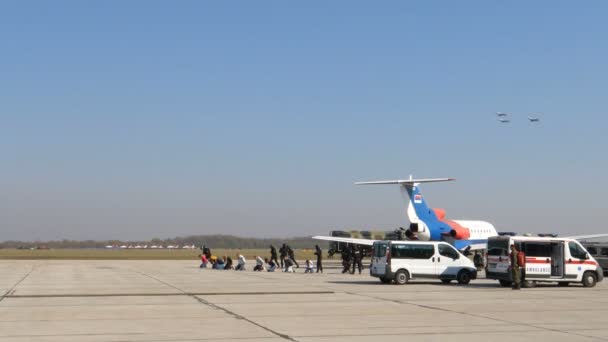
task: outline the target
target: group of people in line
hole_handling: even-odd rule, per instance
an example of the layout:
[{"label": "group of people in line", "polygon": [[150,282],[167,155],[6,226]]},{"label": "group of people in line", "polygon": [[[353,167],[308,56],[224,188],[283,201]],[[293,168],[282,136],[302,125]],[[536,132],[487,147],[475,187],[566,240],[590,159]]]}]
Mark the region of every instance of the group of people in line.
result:
[{"label": "group of people in line", "polygon": [[[295,272],[295,268],[299,268],[300,266],[295,258],[295,254],[292,248],[288,244],[283,244],[279,249],[277,254],[277,249],[272,245],[270,245],[270,258],[263,258],[260,256],[256,256],[253,271],[263,271],[274,272],[279,268],[284,272],[291,273]],[[241,254],[237,254],[237,263],[233,267],[233,260],[230,256],[218,257],[212,255],[209,247],[205,245],[202,248],[200,268],[209,268],[223,270],[231,270],[246,271],[247,259]],[[322,249],[316,244],[314,254],[317,258],[316,271],[323,273],[322,258]],[[304,262],[306,267],[304,273],[311,273],[315,272],[314,263],[308,259]]]}]

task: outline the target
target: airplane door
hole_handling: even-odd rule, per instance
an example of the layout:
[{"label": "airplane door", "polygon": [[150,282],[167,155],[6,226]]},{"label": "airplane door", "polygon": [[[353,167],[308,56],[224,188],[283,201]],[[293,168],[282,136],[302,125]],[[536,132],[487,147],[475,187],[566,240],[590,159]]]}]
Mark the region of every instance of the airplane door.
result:
[{"label": "airplane door", "polygon": [[551,277],[557,277],[564,278],[564,243],[562,242],[551,243],[552,250],[551,261]]}]

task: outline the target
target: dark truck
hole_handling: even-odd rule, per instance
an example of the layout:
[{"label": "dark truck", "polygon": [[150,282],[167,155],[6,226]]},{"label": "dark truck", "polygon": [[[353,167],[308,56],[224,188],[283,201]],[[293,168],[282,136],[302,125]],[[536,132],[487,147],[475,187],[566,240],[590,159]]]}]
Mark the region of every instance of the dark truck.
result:
[{"label": "dark truck", "polygon": [[580,242],[585,248],[589,254],[593,256],[601,266],[605,275],[608,275],[608,242]]}]

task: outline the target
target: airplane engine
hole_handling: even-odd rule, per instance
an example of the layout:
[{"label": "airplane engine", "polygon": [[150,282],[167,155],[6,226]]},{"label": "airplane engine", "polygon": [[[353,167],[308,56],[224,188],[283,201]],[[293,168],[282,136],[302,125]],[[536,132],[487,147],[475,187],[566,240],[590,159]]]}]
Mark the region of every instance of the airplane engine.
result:
[{"label": "airplane engine", "polygon": [[452,229],[450,232],[450,236],[458,240],[465,240],[470,238],[470,230],[462,226],[455,222],[452,221],[448,223]]},{"label": "airplane engine", "polygon": [[405,235],[408,239],[413,240],[430,240],[430,233],[425,223],[420,221],[420,222],[415,223],[411,223],[408,229],[405,231]]}]

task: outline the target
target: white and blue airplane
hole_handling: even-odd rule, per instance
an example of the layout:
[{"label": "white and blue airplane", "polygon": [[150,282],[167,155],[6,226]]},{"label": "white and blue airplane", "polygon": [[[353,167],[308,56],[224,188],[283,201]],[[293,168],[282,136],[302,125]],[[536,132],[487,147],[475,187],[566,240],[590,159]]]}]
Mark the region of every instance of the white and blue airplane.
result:
[{"label": "white and blue airplane", "polygon": [[[474,220],[446,220],[445,210],[438,208],[429,208],[419,188],[420,184],[424,183],[453,181],[453,178],[442,178],[414,179],[410,176],[408,180],[397,180],[362,182],[354,183],[358,185],[381,185],[392,184],[399,185],[402,195],[407,205],[407,215],[411,225],[406,231],[406,235],[410,240],[435,241],[444,241],[448,242],[461,251],[465,252],[486,249],[488,238],[499,235],[494,226],[489,222]],[[313,239],[367,245],[372,245],[375,240],[326,236],[314,236]],[[608,234],[590,235],[568,237],[575,239],[589,239],[608,236]]]}]

